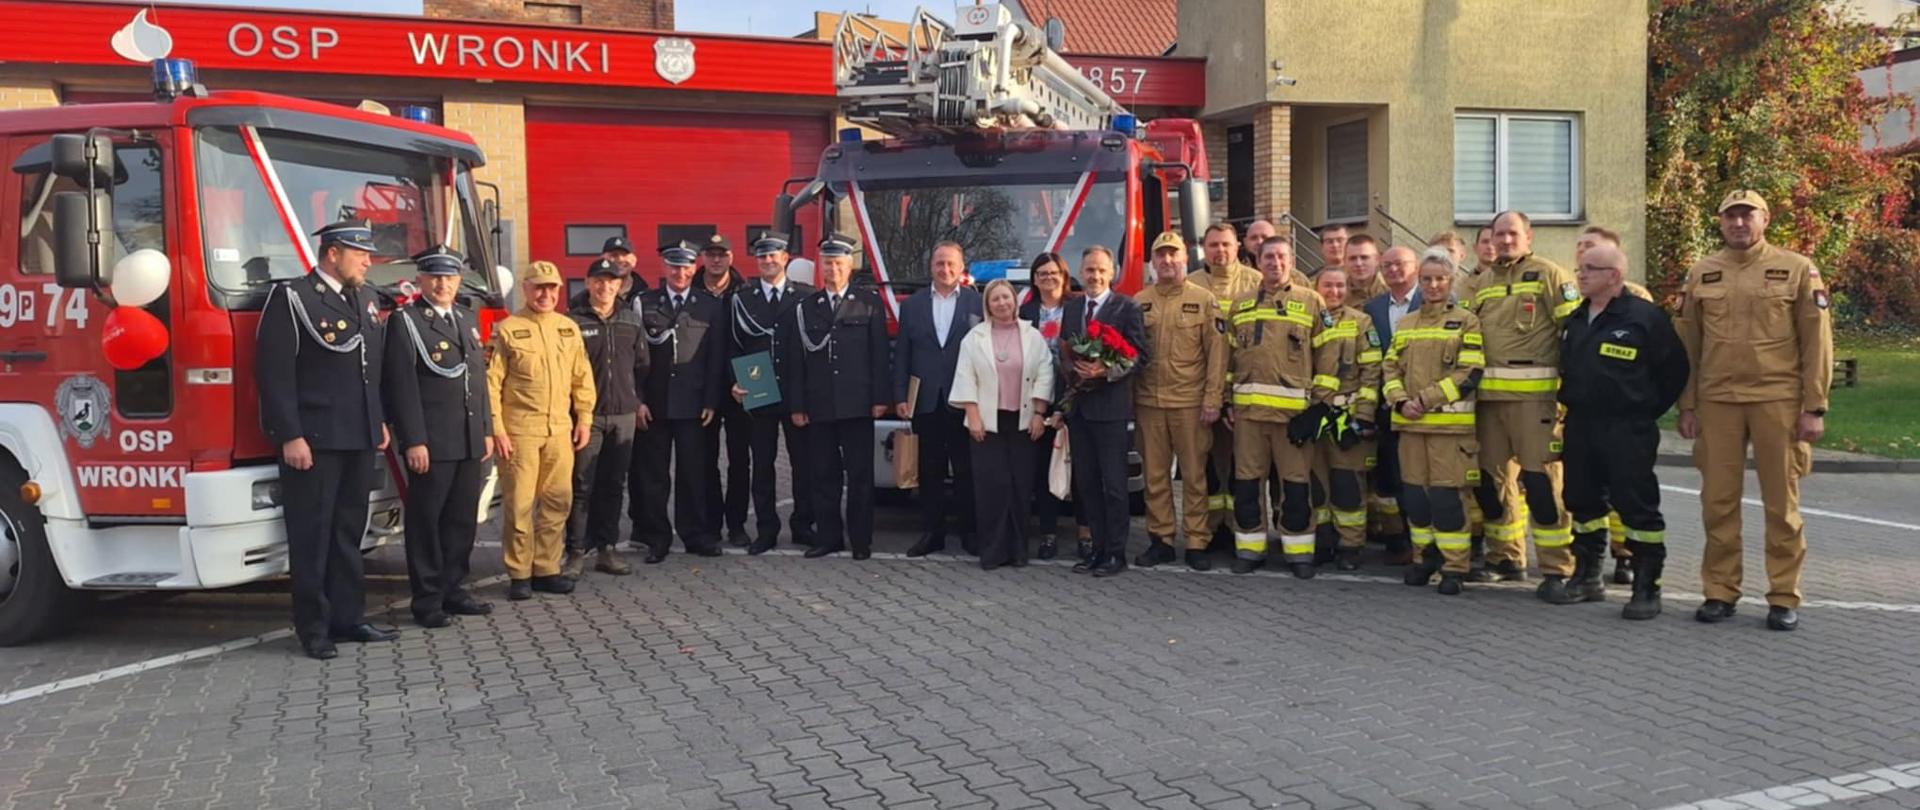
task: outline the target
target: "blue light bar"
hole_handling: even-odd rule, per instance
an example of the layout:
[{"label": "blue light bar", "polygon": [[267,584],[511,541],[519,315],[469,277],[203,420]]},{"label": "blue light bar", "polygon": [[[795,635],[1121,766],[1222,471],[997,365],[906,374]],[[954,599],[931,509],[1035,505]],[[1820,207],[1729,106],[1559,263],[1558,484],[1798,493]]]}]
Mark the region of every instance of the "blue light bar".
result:
[{"label": "blue light bar", "polygon": [[180,96],[191,94],[197,81],[197,71],[192,61],[185,59],[156,59],[152,63],[153,92],[156,100],[169,101]]},{"label": "blue light bar", "polygon": [[1112,117],[1111,129],[1130,137],[1137,137],[1139,122],[1137,117],[1131,114],[1118,114]]},{"label": "blue light bar", "polygon": [[435,114],[432,108],[424,106],[408,105],[400,108],[399,117],[412,121],[429,124],[436,124]]},{"label": "blue light bar", "polygon": [[861,130],[857,127],[847,127],[839,130],[838,135],[839,142],[844,143],[858,143],[862,141],[862,137]]}]

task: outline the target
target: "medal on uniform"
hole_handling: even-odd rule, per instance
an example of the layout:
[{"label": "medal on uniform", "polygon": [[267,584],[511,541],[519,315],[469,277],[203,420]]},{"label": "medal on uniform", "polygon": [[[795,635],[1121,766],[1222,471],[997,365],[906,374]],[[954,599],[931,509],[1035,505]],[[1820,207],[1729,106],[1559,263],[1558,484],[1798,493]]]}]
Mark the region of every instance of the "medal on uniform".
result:
[{"label": "medal on uniform", "polygon": [[344,330],[348,327],[347,321],[341,320],[337,321],[336,328]]},{"label": "medal on uniform", "polygon": [[435,352],[431,354],[432,360],[437,363],[442,361],[443,356],[441,352]]},{"label": "medal on uniform", "polygon": [[450,348],[449,343],[443,340],[438,343],[438,348],[444,351]]},{"label": "medal on uniform", "polygon": [[329,331],[322,336],[324,340],[329,343],[335,342],[336,337],[336,333]]}]

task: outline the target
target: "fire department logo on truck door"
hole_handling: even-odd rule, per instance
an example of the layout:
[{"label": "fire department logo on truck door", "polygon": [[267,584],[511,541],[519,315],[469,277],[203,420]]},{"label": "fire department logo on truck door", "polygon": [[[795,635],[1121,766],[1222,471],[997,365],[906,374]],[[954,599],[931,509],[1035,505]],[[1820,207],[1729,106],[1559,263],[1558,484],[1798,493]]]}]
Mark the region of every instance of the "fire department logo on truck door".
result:
[{"label": "fire department logo on truck door", "polygon": [[63,381],[56,391],[56,406],[60,416],[60,432],[63,437],[72,437],[81,448],[90,448],[96,439],[108,435],[109,392],[104,383],[91,375],[82,374]]},{"label": "fire department logo on truck door", "polygon": [[656,40],[654,47],[656,53],[655,68],[657,73],[662,79],[677,85],[689,79],[694,75],[696,67],[694,59],[695,45],[690,40],[682,38],[661,38]]}]

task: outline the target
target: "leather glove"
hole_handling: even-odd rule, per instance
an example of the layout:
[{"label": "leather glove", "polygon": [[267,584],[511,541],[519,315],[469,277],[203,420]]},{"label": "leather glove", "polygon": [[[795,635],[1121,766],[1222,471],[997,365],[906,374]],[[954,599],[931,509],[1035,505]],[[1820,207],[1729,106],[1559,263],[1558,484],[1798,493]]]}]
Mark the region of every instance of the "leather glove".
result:
[{"label": "leather glove", "polygon": [[1324,422],[1331,412],[1331,408],[1325,403],[1316,403],[1289,420],[1287,433],[1289,442],[1295,446],[1303,446],[1321,434]]}]

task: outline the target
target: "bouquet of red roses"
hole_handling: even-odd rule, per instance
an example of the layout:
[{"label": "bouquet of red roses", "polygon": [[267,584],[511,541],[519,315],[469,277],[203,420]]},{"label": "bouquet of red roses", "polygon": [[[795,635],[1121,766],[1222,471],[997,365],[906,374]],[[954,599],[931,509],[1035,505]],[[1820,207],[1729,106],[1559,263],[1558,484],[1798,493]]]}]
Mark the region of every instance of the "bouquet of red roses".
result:
[{"label": "bouquet of red roses", "polygon": [[[1084,332],[1069,339],[1066,343],[1066,355],[1063,359],[1070,371],[1077,360],[1102,362],[1110,369],[1124,372],[1132,368],[1138,357],[1138,351],[1120,331],[1097,320],[1092,320]],[[1098,380],[1080,377],[1076,373],[1072,376],[1076,381],[1063,398],[1059,407],[1060,412],[1069,412],[1076,395]]]}]

